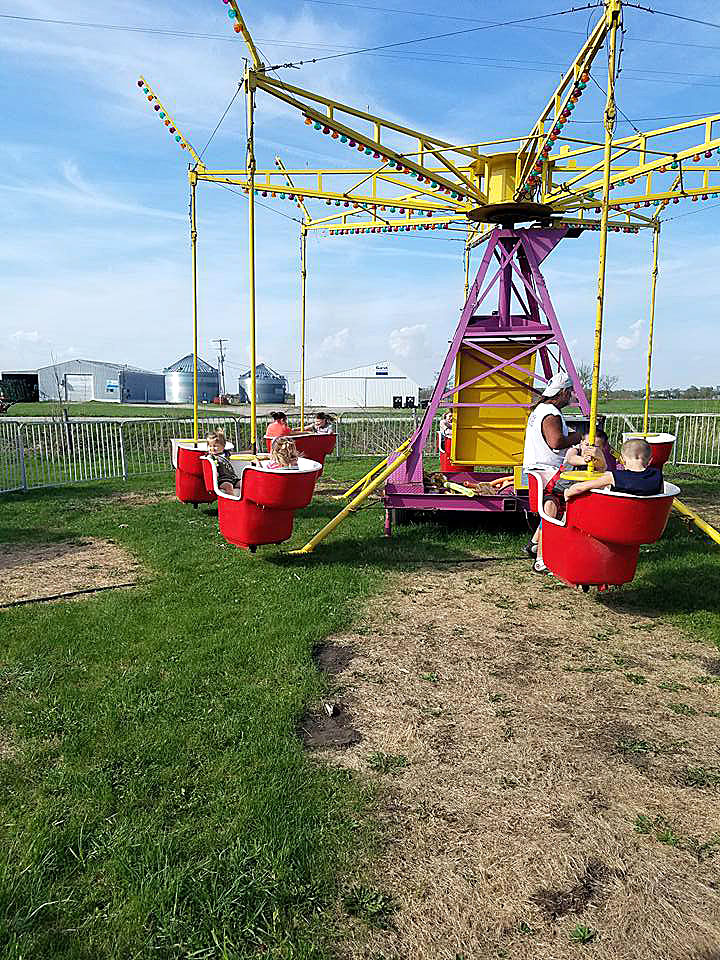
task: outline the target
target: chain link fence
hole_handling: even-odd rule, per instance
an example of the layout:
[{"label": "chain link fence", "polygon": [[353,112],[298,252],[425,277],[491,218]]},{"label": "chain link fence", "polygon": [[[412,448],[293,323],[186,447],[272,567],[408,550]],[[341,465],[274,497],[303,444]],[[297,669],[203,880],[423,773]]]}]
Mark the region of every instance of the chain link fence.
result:
[{"label": "chain link fence", "polygon": [[[174,437],[192,437],[193,419],[121,419],[117,418],[27,419],[6,417],[0,420],[0,493],[93,480],[121,479],[170,471],[170,442]],[[383,457],[400,446],[419,424],[416,416],[353,416],[338,417],[336,457]],[[650,431],[671,433],[677,437],[671,462],[685,466],[720,467],[720,414],[670,414],[650,417]],[[221,426],[238,451],[250,447],[250,423],[248,417],[220,416],[200,419],[201,435]],[[642,415],[609,414],[606,419],[606,428],[613,446],[620,446],[623,432],[642,430]],[[429,435],[425,454],[437,453],[435,424]],[[262,437],[269,422],[268,418],[258,418],[258,435]],[[289,417],[290,426],[299,427],[299,417]]]}]

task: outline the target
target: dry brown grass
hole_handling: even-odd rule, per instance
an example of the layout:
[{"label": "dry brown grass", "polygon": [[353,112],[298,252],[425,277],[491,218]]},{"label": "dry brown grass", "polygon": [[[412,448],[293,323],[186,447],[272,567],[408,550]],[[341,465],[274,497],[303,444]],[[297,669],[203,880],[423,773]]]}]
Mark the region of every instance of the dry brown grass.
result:
[{"label": "dry brown grass", "polygon": [[[585,952],[597,960],[703,960],[720,957],[720,847],[711,844],[720,832],[717,790],[687,783],[688,769],[720,770],[720,667],[714,650],[693,642],[664,623],[614,609],[612,595],[603,600],[566,589],[551,580],[529,576],[525,563],[425,571],[373,604],[357,633],[332,639],[353,652],[350,664],[334,681],[363,740],[345,749],[324,751],[320,756],[379,780],[383,842],[379,860],[359,882],[393,896],[396,907],[389,930],[376,930],[360,920],[338,952],[346,960],[448,960],[505,957],[521,960],[564,960]],[[407,758],[410,764],[383,774],[370,771],[367,758],[376,751]],[[569,937],[577,923],[597,930],[596,940],[581,947]]]},{"label": "dry brown grass", "polygon": [[93,588],[126,585],[137,580],[139,573],[139,564],[129,553],[111,541],[85,538],[79,541],[37,545],[33,544],[4,545],[0,561],[0,604],[8,604],[19,601],[40,600],[61,594]]}]

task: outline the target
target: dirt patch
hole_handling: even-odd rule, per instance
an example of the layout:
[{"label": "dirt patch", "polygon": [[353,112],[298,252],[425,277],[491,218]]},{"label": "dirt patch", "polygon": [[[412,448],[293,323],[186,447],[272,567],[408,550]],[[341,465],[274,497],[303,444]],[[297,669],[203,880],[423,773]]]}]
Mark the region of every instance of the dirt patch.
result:
[{"label": "dirt patch", "polygon": [[305,746],[309,749],[323,749],[348,747],[359,742],[361,738],[360,734],[354,727],[348,708],[341,704],[327,704],[322,711],[310,714],[301,721],[298,727],[298,733]]},{"label": "dirt patch", "polygon": [[346,670],[356,654],[356,650],[352,647],[339,645],[334,643],[328,643],[317,646],[313,652],[313,657],[318,669],[332,676],[338,675]]},{"label": "dirt patch", "polygon": [[0,561],[0,605],[19,601],[40,600],[58,595],[96,588],[123,586],[137,582],[140,570],[138,563],[128,552],[110,541],[86,538],[80,541],[38,545],[34,544],[4,545]]},{"label": "dirt patch", "polygon": [[[598,960],[679,960],[713,956],[720,946],[719,833],[720,770],[720,688],[708,666],[714,651],[653,618],[627,611],[610,596],[584,595],[529,573],[522,561],[493,566],[468,565],[424,571],[374,602],[356,633],[333,638],[328,647],[353,650],[334,694],[350,705],[361,741],[320,756],[377,781],[384,850],[372,873],[350,878],[391,898],[396,907],[389,930],[353,920],[354,935],[338,948],[344,960],[444,960],[507,957],[513,960],[568,960],[584,949]],[[404,760],[372,772],[369,757],[380,755]],[[595,930],[591,944],[578,946],[576,927]]]}]

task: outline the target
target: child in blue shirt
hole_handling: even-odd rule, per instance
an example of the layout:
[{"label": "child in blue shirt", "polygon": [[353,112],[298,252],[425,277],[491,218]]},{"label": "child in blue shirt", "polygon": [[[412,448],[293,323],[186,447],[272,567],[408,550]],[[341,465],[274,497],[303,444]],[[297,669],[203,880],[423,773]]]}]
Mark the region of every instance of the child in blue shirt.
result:
[{"label": "child in blue shirt", "polygon": [[621,459],[626,469],[612,469],[599,474],[591,479],[574,484],[565,491],[564,496],[566,501],[589,490],[609,487],[614,491],[641,496],[652,496],[662,492],[664,483],[661,470],[649,466],[652,455],[652,449],[645,439],[635,438],[625,442],[621,449]]}]

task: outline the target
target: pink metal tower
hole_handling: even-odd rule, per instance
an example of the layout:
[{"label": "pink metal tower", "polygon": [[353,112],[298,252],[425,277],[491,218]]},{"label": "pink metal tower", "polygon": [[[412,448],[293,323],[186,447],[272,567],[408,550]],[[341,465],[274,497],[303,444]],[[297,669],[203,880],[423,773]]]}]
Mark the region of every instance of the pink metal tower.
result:
[{"label": "pink metal tower", "polygon": [[[527,493],[521,484],[503,495],[468,498],[427,490],[423,478],[423,456],[435,448],[435,417],[441,407],[455,410],[453,452],[466,448],[461,464],[455,466],[453,479],[486,481],[513,471],[522,461],[522,438],[531,406],[553,374],[562,370],[571,377],[582,414],[589,415],[589,404],[570,355],[539,266],[563,238],[578,234],[566,227],[511,229],[497,226],[489,236],[481,262],[421,424],[410,439],[413,453],[389,478],[385,492],[386,510],[452,510],[507,511],[527,508]],[[475,450],[482,451],[482,462],[467,462]],[[473,372],[463,380],[463,369]],[[497,299],[489,297],[496,290]]]}]

